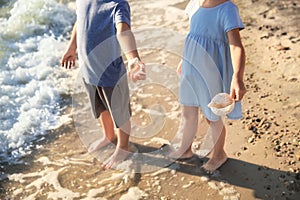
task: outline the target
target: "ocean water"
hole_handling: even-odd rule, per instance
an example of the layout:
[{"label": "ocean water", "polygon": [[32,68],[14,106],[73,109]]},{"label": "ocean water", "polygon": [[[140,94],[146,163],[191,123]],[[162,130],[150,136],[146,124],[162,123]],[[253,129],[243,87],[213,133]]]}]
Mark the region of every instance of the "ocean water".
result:
[{"label": "ocean water", "polygon": [[43,137],[49,130],[57,128],[61,125],[60,114],[63,108],[60,102],[63,96],[69,95],[72,82],[72,71],[66,71],[60,67],[60,58],[66,47],[69,35],[76,18],[75,12],[70,3],[53,0],[1,0],[0,5],[0,162],[18,162],[21,157],[30,153],[35,146],[33,141],[43,139]]}]

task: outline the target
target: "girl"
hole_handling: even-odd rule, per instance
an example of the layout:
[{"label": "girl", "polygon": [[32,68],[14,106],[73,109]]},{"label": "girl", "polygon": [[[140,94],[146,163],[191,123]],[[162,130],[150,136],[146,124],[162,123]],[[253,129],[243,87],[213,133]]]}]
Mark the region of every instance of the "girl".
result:
[{"label": "girl", "polygon": [[180,147],[177,150],[170,153],[170,157],[184,159],[193,157],[191,145],[197,131],[198,117],[198,110],[201,109],[209,124],[212,136],[215,141],[215,144],[212,150],[210,159],[202,167],[206,172],[211,173],[213,172],[226,162],[227,158],[224,147],[226,131],[222,119],[213,113],[207,106],[213,97],[218,93],[225,92],[230,94],[231,98],[236,101],[235,108],[227,117],[231,119],[238,119],[242,117],[240,101],[246,92],[245,86],[243,80],[245,65],[245,52],[241,40],[239,31],[245,27],[240,18],[237,6],[229,0],[201,0],[197,2],[198,9],[193,14],[190,21],[190,31],[186,38],[182,61],[178,68],[178,73],[181,74],[180,83],[180,102],[183,106],[183,135]]}]

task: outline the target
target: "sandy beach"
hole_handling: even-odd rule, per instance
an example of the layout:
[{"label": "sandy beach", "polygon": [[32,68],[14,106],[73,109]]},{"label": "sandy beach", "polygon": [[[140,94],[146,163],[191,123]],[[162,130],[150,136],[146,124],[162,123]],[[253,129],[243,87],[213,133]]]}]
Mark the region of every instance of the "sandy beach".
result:
[{"label": "sandy beach", "polygon": [[[189,20],[183,10],[189,1],[155,0],[129,0],[132,13],[132,28],[135,32],[142,59],[148,67],[151,86],[146,82],[131,84],[132,96],[133,121],[136,124],[131,142],[134,150],[147,162],[137,165],[129,159],[119,169],[101,170],[101,161],[112,152],[114,145],[109,146],[103,151],[92,154],[87,153],[87,147],[98,135],[99,128],[96,124],[74,107],[74,99],[69,95],[64,96],[62,104],[68,105],[61,117],[65,124],[55,130],[50,131],[45,140],[35,142],[39,148],[34,149],[32,154],[23,158],[24,164],[1,164],[0,189],[0,199],[79,199],[166,200],[296,200],[300,199],[300,39],[300,0],[277,1],[239,0],[233,1],[239,6],[241,17],[246,27],[241,33],[247,57],[245,80],[248,92],[243,100],[243,119],[235,121],[225,120],[228,131],[225,148],[230,159],[213,175],[207,176],[201,172],[200,167],[208,158],[200,159],[190,163],[170,162],[162,156],[153,155],[165,141],[174,139],[180,123],[181,109],[177,101],[179,81],[175,70],[180,59],[184,38],[189,28]],[[204,118],[199,121],[199,130],[195,139],[194,148],[199,148],[207,128]],[[161,111],[163,106],[164,117],[151,118],[147,110]],[[75,100],[81,100],[74,92]],[[87,111],[86,106],[80,109]],[[79,103],[75,101],[75,105],[83,105]]]}]

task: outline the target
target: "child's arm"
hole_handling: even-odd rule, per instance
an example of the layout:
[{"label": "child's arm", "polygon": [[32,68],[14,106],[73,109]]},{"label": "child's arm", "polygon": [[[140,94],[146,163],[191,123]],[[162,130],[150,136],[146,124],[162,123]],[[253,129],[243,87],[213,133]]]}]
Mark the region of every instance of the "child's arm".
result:
[{"label": "child's arm", "polygon": [[75,66],[76,56],[77,45],[76,41],[76,37],[77,23],[75,23],[73,27],[71,38],[68,46],[66,51],[63,55],[61,59],[61,66],[67,69],[70,69]]},{"label": "child's arm", "polygon": [[227,33],[230,47],[231,56],[233,68],[234,71],[232,79],[230,92],[230,96],[237,101],[240,101],[243,97],[246,92],[246,90],[243,79],[244,78],[245,64],[245,51],[241,41],[239,30],[240,29],[233,29]]},{"label": "child's arm", "polygon": [[[144,65],[140,60],[140,58],[137,50],[135,38],[128,24],[126,23],[119,23],[116,25],[117,33],[117,38],[119,42],[121,47],[124,52],[129,65],[128,67],[130,71],[129,72],[129,77],[134,81],[140,80],[144,80],[145,78],[145,70]],[[134,75],[137,74],[137,76]]]},{"label": "child's arm", "polygon": [[180,77],[182,70],[182,58],[178,64],[177,69],[177,73]]},{"label": "child's arm", "polygon": [[116,25],[117,33],[117,38],[120,44],[122,49],[124,52],[127,59],[128,60],[132,59],[136,57],[139,58],[139,55],[136,46],[136,42],[133,34],[128,24],[126,23],[119,23]]}]

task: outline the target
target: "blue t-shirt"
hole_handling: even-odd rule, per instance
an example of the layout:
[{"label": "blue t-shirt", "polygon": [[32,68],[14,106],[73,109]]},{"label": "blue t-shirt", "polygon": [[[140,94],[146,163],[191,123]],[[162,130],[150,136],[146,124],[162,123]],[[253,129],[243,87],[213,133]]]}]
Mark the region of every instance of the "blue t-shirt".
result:
[{"label": "blue t-shirt", "polygon": [[130,27],[130,8],[128,2],[124,0],[76,0],[77,14],[77,45],[80,69],[80,73],[87,83],[94,85],[105,87],[113,87],[126,72],[126,68],[122,59],[120,46],[116,37],[116,25],[119,23],[127,23]]}]

